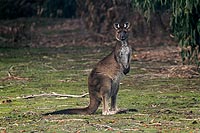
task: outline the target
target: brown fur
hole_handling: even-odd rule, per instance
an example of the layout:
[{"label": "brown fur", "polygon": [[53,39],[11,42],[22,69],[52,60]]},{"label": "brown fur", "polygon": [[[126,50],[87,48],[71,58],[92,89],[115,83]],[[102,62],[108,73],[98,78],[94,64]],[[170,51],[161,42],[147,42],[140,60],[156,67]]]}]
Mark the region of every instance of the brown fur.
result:
[{"label": "brown fur", "polygon": [[[53,113],[48,113],[45,115],[52,114],[91,114],[95,113],[101,103],[102,100],[103,104],[102,115],[108,115],[117,113],[118,111],[116,104],[117,93],[118,93],[119,88],[119,84],[122,77],[129,72],[130,68],[130,64],[132,51],[130,46],[129,46],[127,41],[128,35],[127,31],[129,26],[129,23],[125,23],[122,27],[118,24],[114,24],[114,28],[116,29],[116,38],[118,41],[115,47],[111,53],[100,61],[97,64],[93,69],[90,74],[88,78],[88,86],[90,102],[88,106],[89,107],[83,108],[72,109],[68,109],[52,112]],[[108,105],[110,97],[111,99],[111,108],[109,109]]]}]

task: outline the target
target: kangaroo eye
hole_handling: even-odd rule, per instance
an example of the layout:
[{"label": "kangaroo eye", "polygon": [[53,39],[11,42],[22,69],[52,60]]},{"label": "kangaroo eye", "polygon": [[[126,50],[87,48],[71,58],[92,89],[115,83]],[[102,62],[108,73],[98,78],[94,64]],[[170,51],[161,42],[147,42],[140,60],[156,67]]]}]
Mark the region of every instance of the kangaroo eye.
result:
[{"label": "kangaroo eye", "polygon": [[129,22],[127,22],[124,24],[124,28],[127,29],[129,28]]},{"label": "kangaroo eye", "polygon": [[116,24],[116,28],[120,28],[120,25],[118,24]]},{"label": "kangaroo eye", "polygon": [[124,24],[124,28],[127,28],[127,24]]},{"label": "kangaroo eye", "polygon": [[120,25],[118,23],[114,23],[114,27],[116,30],[120,28]]}]

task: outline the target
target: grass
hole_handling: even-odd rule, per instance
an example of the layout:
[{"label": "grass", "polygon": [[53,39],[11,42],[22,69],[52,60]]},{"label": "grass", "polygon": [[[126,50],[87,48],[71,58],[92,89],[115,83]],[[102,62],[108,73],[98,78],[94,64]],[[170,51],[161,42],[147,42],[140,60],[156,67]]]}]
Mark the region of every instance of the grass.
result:
[{"label": "grass", "polygon": [[[118,106],[121,108],[138,109],[138,112],[129,112],[125,114],[118,114],[110,116],[101,116],[101,106],[95,115],[62,115],[45,117],[40,114],[65,108],[78,107],[82,107],[87,105],[89,100],[88,96],[83,98],[66,98],[52,97],[40,97],[28,99],[18,98],[26,95],[48,93],[54,92],[64,94],[82,94],[87,92],[87,78],[91,68],[104,56],[112,49],[105,47],[95,47],[77,46],[75,47],[49,48],[26,48],[20,49],[4,48],[0,49],[0,124],[0,131],[13,132],[101,132],[150,132],[154,133],[161,132],[181,132],[185,133],[194,132],[200,132],[200,92],[200,78],[189,79],[183,78],[177,78],[157,77],[151,78],[147,76],[138,76],[136,75],[151,74],[147,69],[142,69],[146,67],[145,62],[132,62],[132,71],[122,81],[118,97]],[[16,77],[21,77],[17,79],[8,78],[8,73]]]}]

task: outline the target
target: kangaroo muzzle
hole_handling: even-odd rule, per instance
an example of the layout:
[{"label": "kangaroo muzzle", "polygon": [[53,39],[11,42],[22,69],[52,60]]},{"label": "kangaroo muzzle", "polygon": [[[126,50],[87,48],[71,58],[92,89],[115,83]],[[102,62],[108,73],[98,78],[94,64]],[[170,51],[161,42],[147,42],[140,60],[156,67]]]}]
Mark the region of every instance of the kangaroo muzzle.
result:
[{"label": "kangaroo muzzle", "polygon": [[125,41],[127,38],[127,36],[125,32],[123,30],[120,34],[120,39],[121,41]]}]

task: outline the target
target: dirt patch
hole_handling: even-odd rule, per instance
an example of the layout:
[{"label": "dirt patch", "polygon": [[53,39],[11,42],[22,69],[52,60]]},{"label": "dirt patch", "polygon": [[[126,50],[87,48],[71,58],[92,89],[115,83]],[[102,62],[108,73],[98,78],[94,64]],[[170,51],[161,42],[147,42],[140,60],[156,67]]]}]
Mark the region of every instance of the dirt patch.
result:
[{"label": "dirt patch", "polygon": [[133,59],[140,61],[144,61],[149,62],[147,61],[156,62],[169,62],[171,64],[178,64],[182,61],[181,60],[179,53],[179,48],[177,46],[171,45],[173,46],[167,45],[163,45],[161,46],[152,47],[148,47],[138,48],[137,51],[139,51],[135,54],[134,55]]},{"label": "dirt patch", "polygon": [[162,72],[160,73],[166,74],[169,76],[167,77],[172,77],[187,78],[198,78],[200,76],[199,74],[196,66],[188,65],[178,65],[174,66],[169,66],[168,68],[164,68]]},{"label": "dirt patch", "polygon": [[[182,63],[180,55],[180,49],[178,46],[168,45],[164,45],[162,46],[153,47],[145,48],[138,48],[137,53],[133,55],[133,60],[140,61],[144,63],[152,64],[152,67],[148,68],[148,71],[150,71],[157,75],[154,76],[156,77],[170,77],[189,78],[195,78],[199,77],[199,74],[197,66],[191,65],[182,65]],[[153,67],[153,63],[154,65],[156,63],[163,63],[159,65]]]}]

